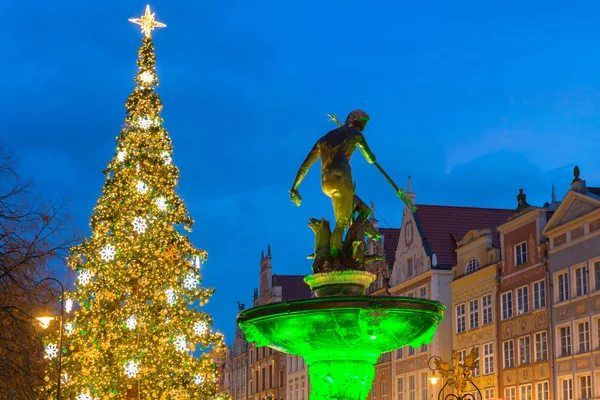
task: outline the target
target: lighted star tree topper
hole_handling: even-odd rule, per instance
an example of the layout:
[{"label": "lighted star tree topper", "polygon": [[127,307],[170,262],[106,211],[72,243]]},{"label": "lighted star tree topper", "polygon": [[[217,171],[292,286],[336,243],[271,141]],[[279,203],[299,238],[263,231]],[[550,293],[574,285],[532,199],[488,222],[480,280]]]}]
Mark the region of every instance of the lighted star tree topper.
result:
[{"label": "lighted star tree topper", "polygon": [[[168,399],[217,398],[218,368],[208,354],[209,349],[223,349],[223,336],[212,329],[212,318],[200,310],[215,290],[201,288],[200,266],[207,256],[206,252],[195,248],[181,228],[191,232],[193,221],[175,190],[180,173],[172,161],[172,143],[159,114],[163,106],[154,88],[159,85],[155,70],[155,55],[151,33],[154,28],[167,26],[156,21],[148,6],[143,17],[129,20],[141,26],[144,36],[138,55],[139,70],[135,78],[136,86],[127,101],[125,125],[117,139],[117,151],[105,170],[106,182],[91,218],[92,235],[72,250],[69,264],[77,273],[76,290],[66,296],[75,303],[75,312],[69,315],[63,349],[58,349],[56,339],[50,336],[45,339],[46,358],[50,359],[44,391],[51,399],[55,392],[55,359],[58,351],[63,351],[63,370],[67,372],[63,388],[63,398],[91,399],[126,398]],[[192,353],[196,350],[205,350],[198,359]]]}]

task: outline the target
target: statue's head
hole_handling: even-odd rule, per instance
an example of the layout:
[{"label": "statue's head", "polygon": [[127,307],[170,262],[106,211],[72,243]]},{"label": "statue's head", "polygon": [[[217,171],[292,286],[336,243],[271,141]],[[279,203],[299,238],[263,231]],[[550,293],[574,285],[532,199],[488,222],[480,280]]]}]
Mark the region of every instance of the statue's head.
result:
[{"label": "statue's head", "polygon": [[370,119],[369,115],[365,112],[358,109],[351,112],[348,116],[345,122],[345,125],[350,125],[362,132],[364,129],[367,123]]}]

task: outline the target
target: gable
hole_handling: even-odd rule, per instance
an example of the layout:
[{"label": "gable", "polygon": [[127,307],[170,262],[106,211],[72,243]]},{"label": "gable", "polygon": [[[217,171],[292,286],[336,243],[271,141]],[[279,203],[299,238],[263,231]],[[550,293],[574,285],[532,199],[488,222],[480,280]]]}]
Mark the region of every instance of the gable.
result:
[{"label": "gable", "polygon": [[577,192],[570,190],[565,197],[552,217],[551,217],[546,226],[543,230],[543,234],[547,236],[548,232],[567,224],[600,208],[600,201],[593,197]]}]

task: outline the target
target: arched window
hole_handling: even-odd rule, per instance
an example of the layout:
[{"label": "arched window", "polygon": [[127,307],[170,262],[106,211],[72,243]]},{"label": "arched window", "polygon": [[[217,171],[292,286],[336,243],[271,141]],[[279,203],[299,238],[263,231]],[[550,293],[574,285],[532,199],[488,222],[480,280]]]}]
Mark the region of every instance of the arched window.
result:
[{"label": "arched window", "polygon": [[474,272],[480,268],[480,264],[477,258],[473,257],[469,259],[466,269],[466,274],[470,274],[470,273]]}]

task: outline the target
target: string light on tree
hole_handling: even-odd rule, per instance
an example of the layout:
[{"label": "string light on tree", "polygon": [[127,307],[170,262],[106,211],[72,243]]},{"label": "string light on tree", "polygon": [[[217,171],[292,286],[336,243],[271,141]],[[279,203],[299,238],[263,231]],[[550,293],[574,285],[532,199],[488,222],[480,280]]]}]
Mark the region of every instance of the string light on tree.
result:
[{"label": "string light on tree", "polygon": [[86,285],[90,282],[91,276],[91,272],[87,270],[82,270],[84,271],[81,271],[78,277],[79,283],[82,285]]},{"label": "string light on tree", "polygon": [[141,234],[145,232],[147,227],[147,223],[145,218],[139,217],[135,217],[132,223],[135,231],[139,234]]},{"label": "string light on tree", "polygon": [[131,360],[126,363],[124,367],[125,373],[129,378],[134,378],[137,376],[138,370],[138,363],[132,360]]},{"label": "string light on tree", "polygon": [[147,193],[148,189],[148,185],[144,182],[142,181],[138,181],[136,187],[139,193],[143,194]]},{"label": "string light on tree", "polygon": [[146,71],[140,74],[140,80],[145,83],[150,84],[154,79],[153,74],[147,71]]},{"label": "string light on tree", "polygon": [[45,358],[51,359],[57,356],[58,352],[58,349],[56,344],[52,343],[50,344],[48,344],[45,349]]},{"label": "string light on tree", "polygon": [[174,342],[174,344],[177,350],[181,352],[183,352],[187,350],[187,345],[186,340],[184,336],[179,336]]},{"label": "string light on tree", "polygon": [[187,289],[194,289],[197,287],[198,283],[198,279],[196,275],[192,273],[188,273],[184,279],[184,287]]},{"label": "string light on tree", "polygon": [[68,322],[70,323],[65,324],[65,332],[69,335],[73,332],[74,328],[72,323]]},{"label": "string light on tree", "polygon": [[176,295],[174,290],[172,289],[167,289],[165,293],[166,293],[167,299],[167,303],[172,306],[173,305],[175,304],[176,300]]},{"label": "string light on tree", "polygon": [[165,198],[164,197],[160,197],[156,199],[155,198],[155,203],[160,211],[166,211],[167,209],[167,203]]},{"label": "string light on tree", "polygon": [[119,151],[117,154],[117,158],[119,162],[123,162],[127,154],[127,152],[125,151]]},{"label": "string light on tree", "polygon": [[151,127],[152,125],[152,120],[146,116],[142,117],[141,116],[138,120],[138,124],[141,128],[145,130]]},{"label": "string light on tree", "polygon": [[90,392],[84,392],[82,393],[76,397],[76,400],[92,400],[92,398],[89,393]]},{"label": "string light on tree", "polygon": [[115,247],[109,243],[100,250],[101,257],[103,261],[111,261],[113,260],[116,253]]},{"label": "string light on tree", "polygon": [[136,316],[132,316],[128,318],[126,322],[126,327],[131,330],[135,329],[135,328],[137,324],[137,318]]},{"label": "string light on tree", "polygon": [[197,321],[194,325],[194,333],[197,335],[203,335],[207,332],[208,328],[206,324],[202,321]]},{"label": "string light on tree", "polygon": [[73,300],[70,298],[68,298],[65,303],[65,309],[66,313],[70,313],[72,309],[73,305]]},{"label": "string light on tree", "polygon": [[161,152],[161,157],[162,157],[165,164],[171,164],[172,160],[172,158],[168,151],[167,153],[166,151],[162,153]]}]

